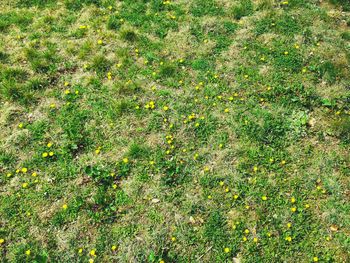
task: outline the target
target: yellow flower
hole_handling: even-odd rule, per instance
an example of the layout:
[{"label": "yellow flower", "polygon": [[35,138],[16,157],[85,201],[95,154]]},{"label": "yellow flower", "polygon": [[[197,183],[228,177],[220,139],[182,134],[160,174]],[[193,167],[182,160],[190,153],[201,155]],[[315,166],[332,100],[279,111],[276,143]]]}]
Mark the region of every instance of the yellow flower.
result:
[{"label": "yellow flower", "polygon": [[79,248],[78,253],[81,254],[82,254],[83,250],[82,248]]},{"label": "yellow flower", "polygon": [[114,244],[111,248],[112,251],[115,251],[117,248],[116,244],[115,246]]},{"label": "yellow flower", "polygon": [[293,196],[290,201],[292,202],[290,203],[295,203],[296,201],[296,200]]},{"label": "yellow flower", "polygon": [[129,162],[128,158],[123,158],[123,163],[127,164]]},{"label": "yellow flower", "polygon": [[54,154],[55,153],[51,151],[50,153],[49,151],[49,156],[53,156]]},{"label": "yellow flower", "polygon": [[95,154],[99,154],[100,153],[100,149],[96,149],[95,152]]},{"label": "yellow flower", "polygon": [[68,89],[66,89],[65,92],[66,95],[70,94],[70,90]]},{"label": "yellow flower", "polygon": [[292,207],[291,210],[292,212],[296,212],[297,210],[297,208],[296,207]]},{"label": "yellow flower", "polygon": [[265,201],[267,200],[267,196],[263,195],[265,196],[262,196],[262,200]]},{"label": "yellow flower", "polygon": [[288,236],[285,238],[286,241],[291,242],[292,241],[292,237]]},{"label": "yellow flower", "polygon": [[165,111],[166,111],[170,108],[168,106],[164,106],[163,109]]},{"label": "yellow flower", "polygon": [[319,261],[318,257],[313,257],[313,262],[318,262]]},{"label": "yellow flower", "polygon": [[48,155],[47,151],[46,153],[45,151],[42,155],[42,157],[46,158]]},{"label": "yellow flower", "polygon": [[166,262],[162,259],[158,262],[160,263],[164,263]]},{"label": "yellow flower", "polygon": [[21,170],[22,173],[26,173],[27,172],[27,168],[23,167]]},{"label": "yellow flower", "polygon": [[25,253],[27,256],[30,256],[31,252],[30,250],[26,250]]},{"label": "yellow flower", "polygon": [[233,196],[235,200],[238,199],[239,195],[237,194],[236,194]]},{"label": "yellow flower", "polygon": [[258,171],[258,167],[256,166],[253,167],[254,172],[257,172]]},{"label": "yellow flower", "polygon": [[242,239],[243,241],[247,241],[247,237],[244,236]]},{"label": "yellow flower", "polygon": [[37,175],[36,171],[35,173],[34,171],[32,174],[33,177],[36,177]]},{"label": "yellow flower", "polygon": [[112,188],[113,186],[113,189],[116,189],[118,187],[117,184],[113,184]]},{"label": "yellow flower", "polygon": [[18,127],[21,128],[23,128],[23,123],[19,123]]},{"label": "yellow flower", "polygon": [[176,241],[176,237],[172,236],[174,237],[171,237],[171,239],[174,243]]},{"label": "yellow flower", "polygon": [[229,109],[227,107],[224,111],[225,113],[229,113]]},{"label": "yellow flower", "polygon": [[5,241],[2,237],[0,240],[0,245],[4,243]]},{"label": "yellow flower", "polygon": [[245,229],[244,232],[245,234],[249,234],[250,233],[249,229]]},{"label": "yellow flower", "polygon": [[94,259],[91,259],[90,257],[89,262],[90,263],[94,263]]},{"label": "yellow flower", "polygon": [[230,248],[226,247],[225,246],[224,251],[225,253],[229,253],[230,252]]},{"label": "yellow flower", "polygon": [[290,53],[287,51],[285,51],[284,54],[287,55]]},{"label": "yellow flower", "polygon": [[92,256],[96,256],[96,250],[92,249],[90,252],[91,257]]},{"label": "yellow flower", "polygon": [[212,199],[212,196],[210,195],[207,196],[208,199]]},{"label": "yellow flower", "polygon": [[48,149],[49,148],[53,145],[52,142],[49,142],[47,145]]},{"label": "yellow flower", "polygon": [[291,223],[287,223],[287,228],[291,228],[292,224]]},{"label": "yellow flower", "polygon": [[23,183],[22,186],[22,188],[27,188],[28,187],[28,183]]},{"label": "yellow flower", "polygon": [[68,207],[68,205],[67,204],[63,204],[62,207],[65,211]]},{"label": "yellow flower", "polygon": [[97,43],[100,45],[104,44],[103,43],[103,42],[100,38],[100,41],[99,39]]},{"label": "yellow flower", "polygon": [[253,240],[256,244],[258,242],[258,238],[256,237],[255,236]]}]

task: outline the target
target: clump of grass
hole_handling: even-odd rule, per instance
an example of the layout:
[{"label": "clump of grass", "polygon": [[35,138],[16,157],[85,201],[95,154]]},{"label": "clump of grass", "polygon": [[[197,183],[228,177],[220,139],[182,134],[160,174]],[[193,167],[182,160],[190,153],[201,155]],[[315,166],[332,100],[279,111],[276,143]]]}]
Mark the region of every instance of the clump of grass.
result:
[{"label": "clump of grass", "polygon": [[236,19],[240,19],[243,17],[248,16],[252,14],[253,14],[254,10],[253,3],[251,0],[242,0],[244,1],[239,1],[241,2],[237,5],[233,7],[232,12],[234,18]]},{"label": "clump of grass", "polygon": [[105,56],[101,55],[98,55],[94,57],[92,61],[91,68],[92,69],[96,72],[97,75],[101,77],[106,75],[112,64]]},{"label": "clump of grass", "polygon": [[30,13],[21,13],[13,12],[9,12],[7,13],[1,13],[0,16],[0,32],[2,32],[7,31],[10,26],[14,25],[18,26],[22,29],[24,30],[32,23],[33,19],[33,15]]},{"label": "clump of grass", "polygon": [[107,28],[111,30],[119,30],[122,24],[122,22],[121,18],[117,15],[111,15],[108,20],[107,23]]},{"label": "clump of grass", "polygon": [[120,33],[121,38],[129,42],[135,42],[138,38],[136,32],[130,29],[124,29],[126,30],[122,30]]}]

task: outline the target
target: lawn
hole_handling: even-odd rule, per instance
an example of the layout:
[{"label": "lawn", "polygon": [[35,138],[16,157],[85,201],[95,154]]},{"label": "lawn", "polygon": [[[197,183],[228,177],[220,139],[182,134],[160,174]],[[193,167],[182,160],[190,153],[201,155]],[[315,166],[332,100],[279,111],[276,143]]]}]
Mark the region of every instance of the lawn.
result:
[{"label": "lawn", "polygon": [[350,4],[348,0],[172,0],[0,0],[0,262],[140,262],[159,263],[182,262],[335,262],[350,262]]}]

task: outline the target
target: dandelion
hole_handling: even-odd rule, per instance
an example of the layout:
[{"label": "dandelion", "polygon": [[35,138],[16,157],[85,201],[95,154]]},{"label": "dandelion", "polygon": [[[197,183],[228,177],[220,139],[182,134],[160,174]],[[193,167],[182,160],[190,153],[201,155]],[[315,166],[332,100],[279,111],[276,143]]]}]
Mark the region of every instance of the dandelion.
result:
[{"label": "dandelion", "polygon": [[90,263],[94,263],[94,259],[91,259],[90,257],[89,262]]},{"label": "dandelion", "polygon": [[25,253],[27,256],[30,256],[31,252],[30,250],[26,250]]},{"label": "dandelion", "polygon": [[53,143],[52,142],[48,142],[50,143],[47,143],[47,147],[49,148],[52,147]]},{"label": "dandelion", "polygon": [[245,229],[244,232],[245,234],[249,234],[250,233],[249,229]]},{"label": "dandelion", "polygon": [[239,196],[240,195],[236,194],[232,197],[236,200],[237,200]]},{"label": "dandelion", "polygon": [[0,245],[2,245],[5,241],[3,238],[0,238]]},{"label": "dandelion", "polygon": [[100,45],[104,44],[103,43],[103,40],[100,39],[100,41],[99,39],[97,43]]},{"label": "dandelion", "polygon": [[212,199],[212,196],[210,195],[207,196],[208,199]]},{"label": "dandelion", "polygon": [[23,128],[23,123],[19,123],[18,127],[21,128]]},{"label": "dandelion", "polygon": [[290,201],[291,203],[295,203],[296,201],[296,200],[293,196]]},{"label": "dandelion", "polygon": [[164,111],[168,111],[169,109],[169,107],[168,106],[164,106],[163,109]]},{"label": "dandelion", "polygon": [[291,242],[292,241],[292,237],[288,236],[285,238],[286,241]]},{"label": "dandelion", "polygon": [[253,240],[253,242],[257,243],[258,242],[258,238],[256,237],[254,237]]},{"label": "dandelion", "polygon": [[114,244],[111,248],[112,251],[115,251],[117,248],[116,244],[115,246]]},{"label": "dandelion", "polygon": [[129,162],[128,158],[123,158],[123,163],[127,164]]},{"label": "dandelion", "polygon": [[176,237],[172,236],[174,237],[171,237],[172,242],[175,242],[176,241]]},{"label": "dandelion", "polygon": [[70,90],[68,89],[66,89],[65,92],[66,95],[70,94]]},{"label": "dandelion", "polygon": [[82,254],[83,250],[82,248],[79,248],[78,253],[81,254]]},{"label": "dandelion", "polygon": [[227,107],[224,111],[225,113],[229,113],[229,109]]},{"label": "dandelion", "polygon": [[24,166],[21,170],[22,173],[27,173],[27,168],[25,167]]},{"label": "dandelion", "polygon": [[68,206],[67,204],[63,204],[62,206],[63,210],[65,210],[69,207]]},{"label": "dandelion", "polygon": [[317,256],[313,257],[313,262],[318,262],[319,260]]},{"label": "dandelion", "polygon": [[35,173],[34,171],[32,174],[32,177],[36,177],[37,175],[36,171]]},{"label": "dandelion", "polygon": [[229,253],[230,252],[230,248],[226,247],[225,246],[224,251],[225,253]]},{"label": "dandelion", "polygon": [[47,151],[46,153],[45,151],[42,155],[42,157],[46,158],[48,155]]},{"label": "dandelion", "polygon": [[262,196],[262,200],[265,201],[267,200],[267,196],[263,195],[265,196]]},{"label": "dandelion", "polygon": [[51,151],[50,153],[49,151],[49,155],[51,158],[54,154],[55,153]]},{"label": "dandelion", "polygon": [[28,183],[23,183],[22,186],[22,188],[27,188],[28,187]]},{"label": "dandelion", "polygon": [[92,256],[96,256],[96,250],[92,249],[89,254]]},{"label": "dandelion", "polygon": [[297,211],[297,208],[296,207],[292,207],[291,209],[291,213],[292,211],[293,213]]}]

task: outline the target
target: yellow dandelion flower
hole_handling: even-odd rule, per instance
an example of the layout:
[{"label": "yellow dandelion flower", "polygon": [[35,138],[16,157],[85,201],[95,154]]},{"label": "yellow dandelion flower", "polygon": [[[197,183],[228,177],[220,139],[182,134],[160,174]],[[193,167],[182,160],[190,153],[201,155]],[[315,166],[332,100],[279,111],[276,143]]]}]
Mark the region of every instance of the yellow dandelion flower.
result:
[{"label": "yellow dandelion flower", "polygon": [[46,158],[48,155],[47,151],[46,153],[45,151],[42,155],[42,157]]},{"label": "yellow dandelion flower", "polygon": [[291,242],[292,241],[292,237],[288,236],[285,238],[286,241]]},{"label": "yellow dandelion flower", "polygon": [[229,253],[230,252],[230,248],[226,247],[225,246],[224,251],[225,253]]},{"label": "yellow dandelion flower", "polygon": [[51,151],[50,153],[49,151],[49,156],[51,156],[51,158],[54,154],[55,153]]},{"label": "yellow dandelion flower", "polygon": [[319,261],[318,257],[314,256],[316,257],[313,257],[313,262],[318,262]]},{"label": "yellow dandelion flower", "polygon": [[28,183],[23,183],[22,186],[22,188],[27,188],[28,187]]},{"label": "yellow dandelion flower", "polygon": [[67,204],[63,204],[62,206],[63,210],[65,210],[69,207],[68,206]]},{"label": "yellow dandelion flower", "polygon": [[27,256],[30,256],[31,252],[30,250],[26,250],[25,253]]},{"label": "yellow dandelion flower", "polygon": [[112,251],[115,251],[117,248],[116,244],[115,246],[114,244],[111,248]]},{"label": "yellow dandelion flower", "polygon": [[100,45],[102,45],[103,44],[103,40],[99,40],[96,42]]},{"label": "yellow dandelion flower", "polygon": [[267,200],[267,196],[263,195],[265,196],[262,196],[262,200],[265,201]]},{"label": "yellow dandelion flower", "polygon": [[2,238],[0,238],[0,245],[4,243],[6,241]]},{"label": "yellow dandelion flower", "polygon": [[92,249],[89,254],[92,256],[96,256],[96,250],[94,249]]},{"label": "yellow dandelion flower", "polygon": [[27,173],[27,170],[29,170],[25,167],[24,166],[21,170],[22,173]]},{"label": "yellow dandelion flower", "polygon": [[171,239],[174,243],[176,241],[176,237],[172,236],[174,237],[171,237]]},{"label": "yellow dandelion flower", "polygon": [[127,164],[129,162],[128,158],[123,158],[123,163]]},{"label": "yellow dandelion flower", "polygon": [[23,123],[19,123],[18,127],[21,128],[23,128]]}]

